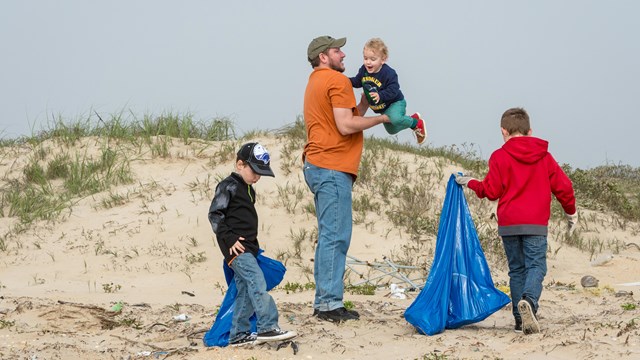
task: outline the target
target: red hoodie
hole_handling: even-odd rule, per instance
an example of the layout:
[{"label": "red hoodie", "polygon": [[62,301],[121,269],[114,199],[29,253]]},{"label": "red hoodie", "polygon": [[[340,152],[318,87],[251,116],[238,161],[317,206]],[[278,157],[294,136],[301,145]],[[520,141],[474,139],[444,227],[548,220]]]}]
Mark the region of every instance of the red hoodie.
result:
[{"label": "red hoodie", "polygon": [[487,198],[492,201],[499,199],[497,210],[498,224],[498,231],[500,236],[518,235],[548,235],[547,227],[550,216],[551,194],[553,193],[567,214],[576,214],[574,190],[571,181],[548,151],[548,141],[529,136],[518,136],[510,139],[499,149],[493,152],[489,160],[489,170],[484,180],[480,181],[474,179],[468,182],[468,187],[474,191],[479,198]]}]

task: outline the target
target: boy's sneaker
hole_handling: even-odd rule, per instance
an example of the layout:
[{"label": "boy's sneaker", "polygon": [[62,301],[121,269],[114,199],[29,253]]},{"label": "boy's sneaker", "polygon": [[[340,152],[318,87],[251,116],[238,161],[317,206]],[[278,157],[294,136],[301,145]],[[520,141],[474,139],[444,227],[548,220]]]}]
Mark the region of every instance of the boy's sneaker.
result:
[{"label": "boy's sneaker", "polygon": [[522,330],[525,335],[532,334],[540,332],[540,327],[537,319],[535,314],[533,310],[533,306],[527,298],[524,298],[518,302],[518,310],[520,314],[522,321]]},{"label": "boy's sneaker", "polygon": [[244,333],[243,335],[238,337],[233,341],[229,342],[229,345],[233,347],[252,345],[256,344],[257,337],[256,334],[252,333]]},{"label": "boy's sneaker", "polygon": [[286,340],[291,339],[297,336],[297,333],[294,331],[287,331],[279,329],[274,329],[269,331],[257,334],[257,342],[260,343],[275,341],[282,341]]},{"label": "boy's sneaker", "polygon": [[359,315],[356,311],[344,309],[346,308],[341,307],[336,309],[328,311],[320,311],[316,309],[314,311],[314,316],[317,316],[319,319],[332,322],[339,323],[343,321],[350,320],[359,320]]},{"label": "boy's sneaker", "polygon": [[523,332],[522,325],[522,320],[518,318],[516,318],[515,321],[515,326],[514,331],[517,333],[521,333]]},{"label": "boy's sneaker", "polygon": [[412,129],[414,132],[418,144],[422,144],[426,139],[427,137],[427,133],[425,123],[420,114],[416,112],[410,116],[418,121],[417,122],[416,127]]}]

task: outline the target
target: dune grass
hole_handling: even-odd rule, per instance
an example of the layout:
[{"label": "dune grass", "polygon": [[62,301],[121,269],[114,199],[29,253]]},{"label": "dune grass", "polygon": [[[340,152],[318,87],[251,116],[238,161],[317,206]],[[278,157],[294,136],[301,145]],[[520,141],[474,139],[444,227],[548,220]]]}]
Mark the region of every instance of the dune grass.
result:
[{"label": "dune grass", "polygon": [[597,210],[611,211],[627,220],[640,221],[640,168],[636,168],[626,165],[616,165],[612,164],[608,165],[599,166],[589,170],[575,169],[568,165],[564,165],[564,169],[572,180],[576,191],[576,196],[582,200],[581,206]]},{"label": "dune grass", "polygon": [[[299,116],[291,124],[275,130],[255,130],[239,137],[231,121],[225,117],[197,121],[192,114],[168,113],[138,117],[123,111],[103,118],[96,112],[76,120],[54,119],[48,128],[32,136],[0,140],[0,165],[5,165],[6,170],[0,181],[0,217],[15,218],[19,220],[10,230],[0,234],[0,251],[6,251],[9,240],[36,221],[57,221],[73,211],[74,204],[84,197],[107,191],[99,206],[110,208],[127,202],[133,194],[112,192],[116,186],[136,182],[130,163],[141,158],[164,158],[175,156],[170,150],[175,141],[187,145],[198,143],[203,147],[194,148],[194,154],[199,157],[210,142],[222,142],[210,160],[212,164],[233,160],[240,140],[263,136],[274,136],[282,145],[278,167],[284,176],[299,171],[301,151],[307,138],[303,117]],[[392,254],[398,263],[428,268],[437,232],[443,192],[434,190],[434,184],[445,184],[450,175],[444,169],[454,167],[481,179],[486,174],[487,165],[473,149],[473,144],[433,147],[428,144],[419,147],[399,142],[391,137],[367,137],[357,182],[354,186],[354,224],[376,229],[380,217],[389,221],[393,228],[388,230],[388,237],[401,233],[409,240]],[[640,169],[622,165],[605,165],[588,170],[576,169],[563,165],[574,184],[579,207],[612,214],[609,226],[623,228],[630,222],[640,220]],[[502,259],[504,254],[497,232],[491,205],[488,201],[467,196],[474,218],[479,238],[488,258]],[[278,206],[288,213],[314,216],[315,210],[305,187],[284,182],[278,185]],[[291,228],[290,233],[291,251],[280,251],[279,257],[298,263],[303,252],[313,248],[317,230]],[[612,243],[606,244],[582,235],[578,234],[564,240],[566,244],[594,253],[606,248],[619,248],[625,244]],[[211,198],[211,186],[217,179],[206,177],[187,184],[196,201]],[[554,200],[553,218],[556,223],[562,223],[562,211]],[[194,253],[188,259],[190,265],[201,262],[202,254]],[[87,152],[86,144],[96,144],[99,151]],[[581,218],[581,224],[585,229],[593,219]],[[301,268],[309,266],[300,261]]]}]

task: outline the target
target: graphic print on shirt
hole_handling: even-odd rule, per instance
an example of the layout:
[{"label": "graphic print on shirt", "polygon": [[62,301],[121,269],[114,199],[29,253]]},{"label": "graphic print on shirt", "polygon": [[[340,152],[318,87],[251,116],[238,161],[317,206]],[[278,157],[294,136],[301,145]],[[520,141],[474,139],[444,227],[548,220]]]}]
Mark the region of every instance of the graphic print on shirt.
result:
[{"label": "graphic print on shirt", "polygon": [[381,101],[380,97],[377,105],[371,97],[370,93],[379,93],[380,89],[382,86],[380,80],[368,74],[364,74],[366,75],[362,77],[362,87],[365,93],[370,108],[374,111],[378,111],[383,110],[387,105]]}]

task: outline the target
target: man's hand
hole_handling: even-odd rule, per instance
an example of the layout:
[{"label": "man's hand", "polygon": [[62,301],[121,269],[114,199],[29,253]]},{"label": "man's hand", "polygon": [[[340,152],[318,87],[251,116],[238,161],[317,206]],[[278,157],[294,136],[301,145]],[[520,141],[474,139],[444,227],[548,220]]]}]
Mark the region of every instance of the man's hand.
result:
[{"label": "man's hand", "polygon": [[477,179],[467,176],[465,176],[461,173],[456,173],[455,176],[455,180],[459,185],[466,186],[470,180],[475,180]]},{"label": "man's hand", "polygon": [[568,237],[572,235],[577,225],[578,221],[578,214],[576,210],[576,213],[572,215],[568,214],[565,214],[567,221],[567,231]]},{"label": "man's hand", "polygon": [[245,250],[244,246],[241,243],[242,240],[246,240],[245,239],[244,237],[239,237],[238,239],[230,249],[229,248],[230,255],[236,255],[236,256],[243,253]]}]

